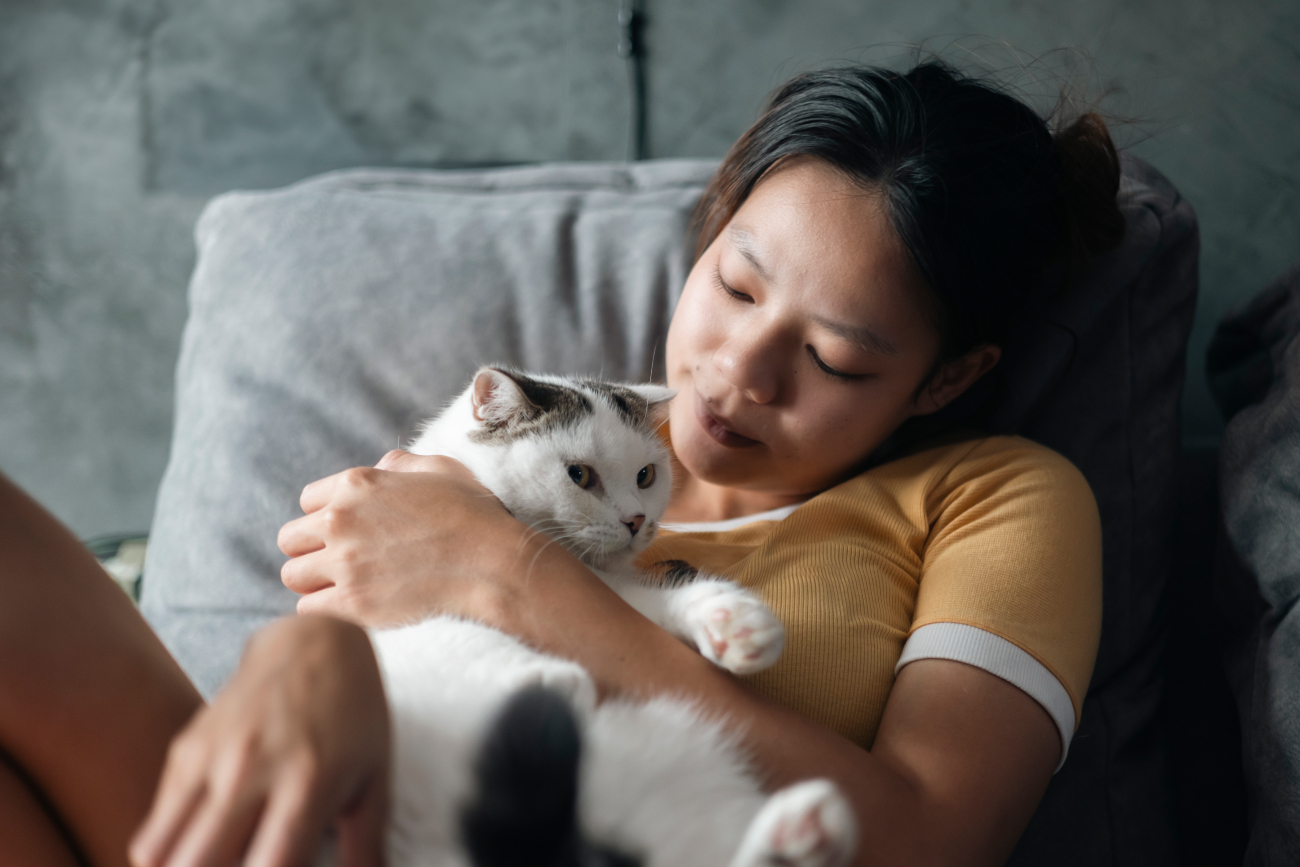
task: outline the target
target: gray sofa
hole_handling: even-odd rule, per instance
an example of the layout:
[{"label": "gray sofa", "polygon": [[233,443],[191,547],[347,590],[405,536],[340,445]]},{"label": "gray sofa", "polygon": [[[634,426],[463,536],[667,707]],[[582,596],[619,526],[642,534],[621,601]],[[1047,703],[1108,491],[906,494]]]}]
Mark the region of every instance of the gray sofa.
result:
[{"label": "gray sofa", "polygon": [[[161,488],[143,592],[145,614],[205,694],[214,692],[230,672],[249,633],[292,608],[295,599],[278,581],[277,528],[298,514],[297,496],[304,483],[352,465],[371,464],[458,391],[480,362],[499,361],[531,368],[646,380],[660,373],[663,335],[693,247],[688,217],[713,164],[696,160],[633,164],[573,164],[468,172],[357,170],[328,174],[282,190],[224,195],[210,203],[196,228],[199,251],[177,379],[176,426],[170,462]],[[1194,214],[1167,181],[1147,165],[1126,157],[1120,198],[1129,226],[1122,248],[1098,258],[1067,293],[1047,287],[1027,304],[1026,324],[1008,345],[998,375],[948,413],[996,432],[1019,432],[1061,451],[1083,470],[1098,498],[1104,529],[1104,622],[1100,654],[1069,759],[1055,779],[1011,863],[1154,865],[1173,861],[1173,829],[1155,714],[1161,687],[1162,594],[1171,568],[1184,351],[1195,302],[1198,239]]]},{"label": "gray sofa", "polygon": [[1251,300],[1226,315],[1217,328],[1207,356],[1211,387],[1228,423],[1220,448],[1219,469],[1222,523],[1214,583],[1223,632],[1211,637],[1221,640],[1241,727],[1242,757],[1249,803],[1245,865],[1300,864],[1300,612],[1295,604],[1300,597],[1300,263]]}]

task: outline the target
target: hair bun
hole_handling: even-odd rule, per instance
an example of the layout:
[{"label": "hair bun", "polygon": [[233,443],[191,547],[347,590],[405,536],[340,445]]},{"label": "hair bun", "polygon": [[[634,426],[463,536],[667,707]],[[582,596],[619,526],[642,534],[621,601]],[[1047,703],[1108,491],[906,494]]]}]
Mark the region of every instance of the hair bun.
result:
[{"label": "hair bun", "polygon": [[1125,233],[1125,219],[1117,201],[1120,178],[1119,156],[1104,121],[1095,113],[1089,111],[1052,135],[1054,147],[1061,167],[1060,186],[1066,230],[1067,255],[1073,265],[1077,265],[1090,256],[1118,246]]}]

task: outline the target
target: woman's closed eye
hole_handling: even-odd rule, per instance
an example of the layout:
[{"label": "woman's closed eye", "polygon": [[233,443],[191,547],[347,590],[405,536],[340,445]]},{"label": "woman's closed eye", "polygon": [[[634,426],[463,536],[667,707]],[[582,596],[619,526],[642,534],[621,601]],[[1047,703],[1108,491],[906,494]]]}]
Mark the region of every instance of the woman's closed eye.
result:
[{"label": "woman's closed eye", "polygon": [[827,364],[819,355],[814,347],[810,343],[806,347],[808,354],[818,369],[832,378],[843,381],[859,381],[867,378],[870,374],[860,373],[850,373],[839,370]]},{"label": "woman's closed eye", "polygon": [[735,300],[745,302],[753,302],[752,296],[738,291],[725,282],[721,275],[720,268],[715,266],[713,274],[713,281],[716,287],[727,296]]}]

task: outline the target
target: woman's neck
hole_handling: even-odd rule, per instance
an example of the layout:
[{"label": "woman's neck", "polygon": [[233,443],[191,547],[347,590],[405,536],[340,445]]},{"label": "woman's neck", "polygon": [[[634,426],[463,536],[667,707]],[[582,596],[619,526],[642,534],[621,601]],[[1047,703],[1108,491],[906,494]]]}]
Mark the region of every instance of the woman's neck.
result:
[{"label": "woman's neck", "polygon": [[674,491],[668,507],[663,516],[662,521],[674,523],[709,522],[741,517],[803,502],[807,497],[784,495],[738,489],[712,484],[694,477],[674,459]]}]

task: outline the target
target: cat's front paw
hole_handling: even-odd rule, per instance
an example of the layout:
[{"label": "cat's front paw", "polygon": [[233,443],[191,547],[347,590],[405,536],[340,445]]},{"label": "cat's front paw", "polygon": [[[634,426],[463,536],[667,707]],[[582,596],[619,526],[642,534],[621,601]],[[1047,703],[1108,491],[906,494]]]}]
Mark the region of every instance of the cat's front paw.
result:
[{"label": "cat's front paw", "polygon": [[766,669],[776,662],[784,646],[784,628],[774,614],[761,600],[742,588],[724,584],[711,587],[697,587],[697,597],[689,602],[686,609],[687,622],[699,650],[707,659],[735,674],[750,674]]},{"label": "cat's front paw", "polygon": [[750,824],[731,867],[769,867],[774,864],[792,867],[843,867],[851,861],[856,851],[857,839],[856,820],[846,799],[834,784],[819,778],[794,785],[773,794]]}]

